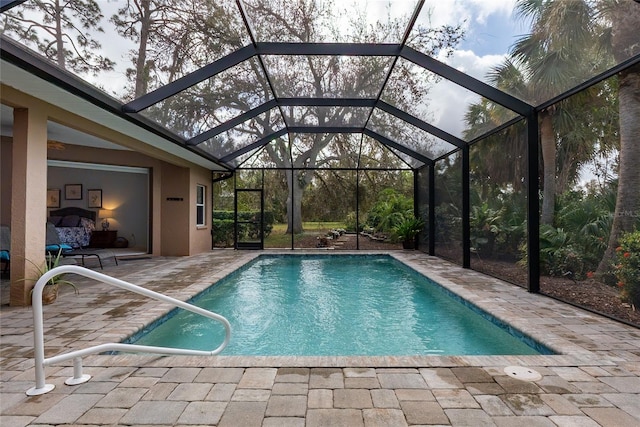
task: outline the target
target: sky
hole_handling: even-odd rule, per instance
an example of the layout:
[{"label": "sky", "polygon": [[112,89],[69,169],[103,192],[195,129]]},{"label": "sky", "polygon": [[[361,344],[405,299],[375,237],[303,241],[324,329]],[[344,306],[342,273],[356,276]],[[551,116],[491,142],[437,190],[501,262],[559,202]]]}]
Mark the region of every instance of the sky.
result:
[{"label": "sky", "polygon": [[[506,56],[511,46],[524,31],[512,15],[516,0],[427,0],[424,8],[431,7],[432,13],[432,23],[437,24],[445,24],[462,23],[465,33],[464,39],[449,58],[441,57],[437,59],[479,80],[486,82],[486,77],[491,68],[500,64]],[[445,82],[433,88],[431,92],[431,99],[452,100],[452,102],[439,103],[436,110],[431,112],[434,117],[433,124],[460,138],[465,127],[463,119],[467,106],[480,100],[478,95],[452,83]]]}]

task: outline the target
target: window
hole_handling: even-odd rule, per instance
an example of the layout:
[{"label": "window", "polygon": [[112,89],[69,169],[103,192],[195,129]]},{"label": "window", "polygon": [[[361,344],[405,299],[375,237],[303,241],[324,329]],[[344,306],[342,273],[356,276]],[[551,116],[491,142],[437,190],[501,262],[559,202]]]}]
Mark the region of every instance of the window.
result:
[{"label": "window", "polygon": [[205,201],[206,187],[198,184],[196,187],[196,226],[206,226],[205,215]]}]

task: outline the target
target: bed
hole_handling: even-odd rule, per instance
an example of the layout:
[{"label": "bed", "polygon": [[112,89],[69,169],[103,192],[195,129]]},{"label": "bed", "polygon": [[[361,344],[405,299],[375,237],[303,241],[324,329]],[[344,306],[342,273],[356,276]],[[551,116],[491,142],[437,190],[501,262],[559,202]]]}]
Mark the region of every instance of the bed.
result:
[{"label": "bed", "polygon": [[91,235],[95,229],[96,212],[76,207],[68,207],[50,211],[47,221],[53,224],[58,235],[61,243],[68,245],[75,249],[83,248],[89,246]]},{"label": "bed", "polygon": [[[86,257],[96,257],[102,270],[103,266],[103,260],[106,258],[113,258],[115,265],[119,265],[115,254],[112,250],[104,249],[88,248],[91,240],[91,236],[95,228],[96,212],[74,207],[69,207],[56,210],[50,212],[47,225],[47,234],[48,236],[52,227],[57,240],[50,250],[48,241],[46,251],[60,253],[64,257],[73,257],[81,259],[82,266],[84,266]],[[47,237],[47,241],[51,240]]]}]

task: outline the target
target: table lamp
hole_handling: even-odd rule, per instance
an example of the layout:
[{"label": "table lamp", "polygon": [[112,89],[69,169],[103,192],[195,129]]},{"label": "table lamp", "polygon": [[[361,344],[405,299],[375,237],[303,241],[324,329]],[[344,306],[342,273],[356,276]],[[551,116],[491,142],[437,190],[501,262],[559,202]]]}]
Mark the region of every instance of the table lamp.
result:
[{"label": "table lamp", "polygon": [[108,220],[109,218],[113,218],[113,210],[105,209],[100,209],[99,212],[99,216],[102,220],[102,227],[103,231],[107,231],[109,229],[109,225],[110,225]]}]

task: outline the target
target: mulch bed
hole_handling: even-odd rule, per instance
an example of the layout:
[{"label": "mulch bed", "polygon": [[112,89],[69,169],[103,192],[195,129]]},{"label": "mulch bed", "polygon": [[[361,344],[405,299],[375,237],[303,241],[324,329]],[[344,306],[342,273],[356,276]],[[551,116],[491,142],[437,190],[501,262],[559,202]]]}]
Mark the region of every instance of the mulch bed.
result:
[{"label": "mulch bed", "polygon": [[[357,241],[355,234],[345,234],[334,240],[328,240],[328,245],[327,249],[332,250],[356,250],[359,243],[359,250],[402,250],[402,243],[395,244],[393,243],[372,240],[364,236],[360,236]],[[311,234],[300,236],[295,236],[294,248],[304,248],[308,249],[315,248],[318,242],[318,236]]]},{"label": "mulch bed", "polygon": [[[629,304],[621,300],[617,289],[592,279],[580,281],[575,281],[566,278],[542,276],[540,280],[540,289],[541,293],[570,303],[575,304],[629,323],[640,327],[640,311],[636,310]],[[476,270],[522,286],[526,286],[527,280],[527,272],[522,268],[512,263],[484,260],[472,260],[472,267]]]}]

